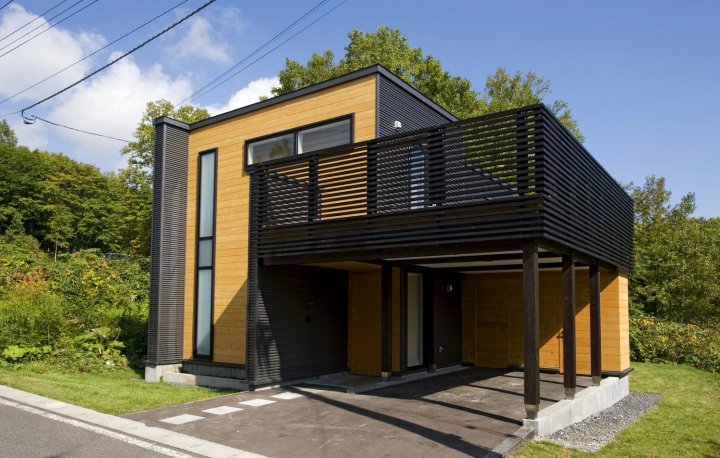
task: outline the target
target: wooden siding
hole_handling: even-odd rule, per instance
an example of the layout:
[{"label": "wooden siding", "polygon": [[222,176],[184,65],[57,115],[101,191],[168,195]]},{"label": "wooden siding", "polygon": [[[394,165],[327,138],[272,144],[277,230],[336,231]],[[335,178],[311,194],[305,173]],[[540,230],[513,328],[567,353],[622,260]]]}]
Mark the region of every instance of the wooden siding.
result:
[{"label": "wooden siding", "polygon": [[197,160],[199,152],[218,147],[215,283],[213,361],[227,363],[245,363],[246,345],[246,327],[249,197],[249,178],[244,169],[244,153],[246,140],[349,114],[354,114],[354,141],[364,141],[374,138],[376,129],[376,79],[374,74],[260,110],[245,114],[191,131],[189,140],[186,279],[183,358],[192,358],[195,264],[197,185]]},{"label": "wooden siding", "polygon": [[349,310],[348,318],[349,322],[348,355],[348,365],[351,373],[361,375],[380,376],[381,369],[381,283],[379,274],[371,272],[350,272],[349,298],[348,302]]},{"label": "wooden siding", "polygon": [[[463,280],[462,309],[463,313],[462,340],[463,362],[472,363],[479,367],[504,367],[521,365],[523,351],[522,316],[522,273],[489,273],[469,276]],[[602,367],[604,371],[622,371],[629,367],[628,287],[626,274],[601,270]],[[560,272],[540,272],[540,367],[562,369],[561,280]],[[581,374],[590,374],[589,282],[587,269],[576,271],[576,293],[577,371]]]}]

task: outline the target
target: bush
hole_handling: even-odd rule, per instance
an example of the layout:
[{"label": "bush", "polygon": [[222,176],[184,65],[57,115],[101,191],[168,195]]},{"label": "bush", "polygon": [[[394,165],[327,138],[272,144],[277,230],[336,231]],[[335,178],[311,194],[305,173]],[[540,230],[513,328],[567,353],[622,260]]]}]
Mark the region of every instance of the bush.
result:
[{"label": "bush", "polygon": [[0,238],[0,324],[0,362],[4,365],[34,363],[47,364],[58,369],[89,372],[142,365],[146,350],[146,332],[148,308],[148,268],[146,260],[124,260],[108,261],[98,252],[90,250],[62,256],[55,262],[31,245],[18,246]]},{"label": "bush", "polygon": [[630,318],[630,343],[631,357],[634,361],[647,362],[664,362],[682,364],[689,364],[698,368],[714,372],[720,372],[720,329],[702,327],[697,325],[660,320],[652,317],[643,316]]}]

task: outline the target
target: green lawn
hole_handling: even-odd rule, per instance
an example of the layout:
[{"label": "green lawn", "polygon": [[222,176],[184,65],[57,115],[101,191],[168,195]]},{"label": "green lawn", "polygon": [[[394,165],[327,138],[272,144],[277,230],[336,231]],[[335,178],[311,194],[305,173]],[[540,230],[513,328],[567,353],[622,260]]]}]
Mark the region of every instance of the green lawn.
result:
[{"label": "green lawn", "polygon": [[178,404],[225,395],[230,392],[199,388],[180,387],[165,383],[146,383],[141,376],[131,370],[118,371],[100,374],[72,374],[52,372],[42,373],[25,370],[0,369],[0,383],[12,387],[102,412],[112,414],[120,414]]},{"label": "green lawn", "polygon": [[595,453],[585,453],[563,447],[544,441],[532,441],[513,454],[513,458],[526,457],[577,457],[581,456],[604,457],[658,457],[665,456],[720,457],[720,374],[714,374],[685,366],[642,363],[633,363],[635,370],[631,376],[631,390],[659,394],[663,397],[657,405],[619,435],[617,439]]}]

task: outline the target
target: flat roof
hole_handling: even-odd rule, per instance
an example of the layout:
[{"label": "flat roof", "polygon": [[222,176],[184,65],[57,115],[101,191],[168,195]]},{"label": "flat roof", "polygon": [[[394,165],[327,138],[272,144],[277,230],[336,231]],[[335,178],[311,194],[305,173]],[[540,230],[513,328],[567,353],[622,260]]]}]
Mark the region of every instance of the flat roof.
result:
[{"label": "flat roof", "polygon": [[441,107],[421,92],[410,85],[384,67],[378,64],[362,69],[319,83],[233,110],[207,118],[189,125],[168,117],[162,117],[154,119],[154,124],[165,122],[190,131],[247,113],[258,110],[319,91],[370,75],[379,74],[386,78],[419,100],[444,116],[450,121],[458,121],[456,117]]}]

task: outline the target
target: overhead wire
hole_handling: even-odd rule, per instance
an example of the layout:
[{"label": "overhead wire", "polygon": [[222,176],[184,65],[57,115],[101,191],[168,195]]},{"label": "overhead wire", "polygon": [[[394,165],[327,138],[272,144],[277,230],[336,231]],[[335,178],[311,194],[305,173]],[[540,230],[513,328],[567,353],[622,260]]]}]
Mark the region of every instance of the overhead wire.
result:
[{"label": "overhead wire", "polygon": [[40,100],[21,110],[24,122],[29,123],[33,123],[35,117],[26,117],[25,112],[63,93],[67,91],[113,65],[146,45],[152,41],[163,35],[190,18],[215,2],[217,0],[208,0],[208,1],[185,16],[135,47],[129,51],[97,69],[75,82],[60,90]]},{"label": "overhead wire", "polygon": [[195,91],[189,96],[181,101],[180,105],[190,100],[195,96],[199,94],[206,88],[248,60],[278,39],[288,31],[331,0],[322,0],[317,4],[281,31],[274,35],[272,38],[256,49],[251,53],[210,81]]},{"label": "overhead wire", "polygon": [[174,10],[185,3],[190,0],[182,0],[182,1],[139,26],[121,36],[104,46],[98,49],[69,65],[46,77],[18,92],[0,101],[0,104],[4,103],[22,94],[44,82],[52,78],[95,55],[132,34],[163,16]]},{"label": "overhead wire", "polygon": [[2,10],[13,2],[13,0],[8,0],[10,1],[7,1],[4,5],[0,6],[0,11],[2,11]]},{"label": "overhead wire", "polygon": [[[29,42],[48,31],[52,29],[66,20],[85,10],[86,9],[99,1],[100,0],[93,0],[93,1],[55,23],[46,29],[33,36],[11,49],[2,54],[0,54],[0,58],[19,48]],[[0,51],[4,49],[8,46],[17,41],[17,39],[0,49]],[[22,38],[28,34],[25,34],[19,38]],[[81,2],[78,2],[72,6],[74,6]]]},{"label": "overhead wire", "polygon": [[237,71],[218,83],[198,95],[202,96],[210,92],[225,83],[263,58],[273,52],[292,39],[300,34],[344,4],[348,0],[343,0],[332,8],[292,35],[259,57]]},{"label": "overhead wire", "polygon": [[18,32],[32,23],[41,18],[46,14],[63,4],[69,0],[62,0],[54,6],[34,18],[12,32],[5,36],[0,39],[2,41]]},{"label": "overhead wire", "polygon": [[50,121],[46,119],[36,116],[34,116],[34,119],[39,120],[52,125],[79,132],[91,135],[101,137],[126,143],[130,143],[130,141],[123,139],[93,132],[80,129]]},{"label": "overhead wire", "polygon": [[[71,9],[75,6],[84,1],[85,0],[78,0],[67,8],[62,11],[49,19],[46,20],[45,23],[41,24],[34,28],[26,32],[22,35],[18,37],[14,40],[0,47],[0,51],[10,46],[31,33],[40,28],[47,25],[53,20],[64,13]],[[39,16],[35,18],[38,19],[43,16]]]}]

